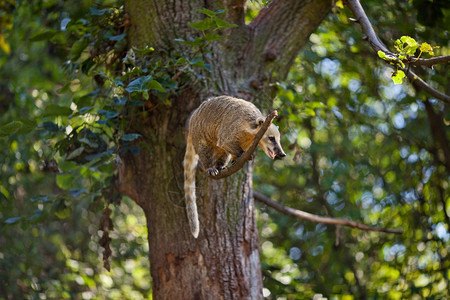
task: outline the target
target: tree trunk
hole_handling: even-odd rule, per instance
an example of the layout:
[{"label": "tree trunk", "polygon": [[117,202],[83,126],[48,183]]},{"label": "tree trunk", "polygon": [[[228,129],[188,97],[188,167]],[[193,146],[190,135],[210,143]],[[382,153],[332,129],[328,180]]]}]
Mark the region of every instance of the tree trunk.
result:
[{"label": "tree trunk", "polygon": [[[186,39],[199,35],[186,24],[204,19],[196,10],[205,7],[213,11],[227,9],[225,20],[239,26],[221,33],[231,35],[226,39],[215,42],[210,47],[212,54],[208,60],[213,71],[202,74],[205,79],[202,85],[188,84],[181,89],[178,95],[171,98],[171,106],[160,105],[129,119],[130,131],[142,133],[141,153],[137,155],[129,154],[123,157],[119,174],[122,192],[130,196],[143,208],[147,220],[150,260],[154,299],[262,299],[262,280],[259,257],[259,249],[252,193],[252,162],[231,177],[219,180],[208,179],[199,167],[197,171],[197,202],[200,225],[199,239],[192,238],[187,221],[184,202],[182,162],[185,150],[185,122],[191,111],[210,96],[226,94],[253,101],[257,95],[268,95],[271,77],[274,72],[279,73],[278,81],[285,76],[294,57],[313,31],[330,10],[331,0],[303,1],[294,0],[274,1],[260,12],[259,16],[249,25],[244,24],[244,1],[237,0],[213,1],[191,1],[169,0],[161,1],[128,0],[124,3],[132,24],[128,30],[130,45],[142,48],[148,45],[155,48],[155,53],[173,53],[177,50],[192,58],[192,50],[175,42],[176,38]],[[264,100],[271,102],[270,96],[264,96]]]}]

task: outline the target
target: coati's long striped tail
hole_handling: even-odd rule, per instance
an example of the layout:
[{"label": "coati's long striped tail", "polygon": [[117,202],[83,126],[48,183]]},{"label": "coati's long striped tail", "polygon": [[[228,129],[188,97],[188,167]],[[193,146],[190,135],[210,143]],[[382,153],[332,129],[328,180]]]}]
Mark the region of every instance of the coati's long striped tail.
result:
[{"label": "coati's long striped tail", "polygon": [[199,158],[195,151],[192,141],[191,137],[188,133],[187,142],[187,146],[185,155],[183,163],[184,169],[184,186],[185,198],[186,210],[190,228],[192,235],[197,239],[199,232],[199,225],[198,214],[197,210],[195,188],[196,190],[195,181],[195,173],[197,164]]}]

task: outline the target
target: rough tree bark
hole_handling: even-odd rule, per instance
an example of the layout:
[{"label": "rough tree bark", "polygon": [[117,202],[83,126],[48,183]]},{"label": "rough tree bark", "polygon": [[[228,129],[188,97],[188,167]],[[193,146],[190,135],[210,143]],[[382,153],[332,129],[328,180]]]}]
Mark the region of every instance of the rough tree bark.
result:
[{"label": "rough tree bark", "polygon": [[[199,34],[187,26],[189,22],[200,21],[204,16],[195,9],[207,8],[213,11],[226,8],[225,21],[239,25],[224,32],[229,38],[213,43],[210,48],[212,55],[208,59],[213,72],[205,73],[205,84],[191,84],[183,87],[179,94],[171,98],[172,106],[159,106],[137,116],[130,117],[130,131],[142,133],[142,140],[147,146],[141,147],[141,154],[124,156],[120,172],[120,189],[143,208],[147,220],[150,261],[154,299],[262,299],[262,277],[260,267],[258,237],[255,222],[252,188],[252,162],[231,177],[218,180],[210,179],[197,170],[197,201],[200,224],[199,239],[191,237],[184,207],[183,178],[182,162],[185,149],[184,128],[189,113],[210,96],[227,94],[253,101],[268,93],[272,74],[277,73],[277,81],[284,77],[297,53],[330,10],[332,0],[274,0],[249,24],[245,25],[245,0],[184,1],[180,0],[125,0],[125,9],[132,21],[128,31],[130,46],[140,47],[153,46],[157,53],[170,54],[180,50],[189,56],[188,49],[175,42],[176,38],[186,39]],[[270,101],[270,97],[266,95],[264,101]]]}]

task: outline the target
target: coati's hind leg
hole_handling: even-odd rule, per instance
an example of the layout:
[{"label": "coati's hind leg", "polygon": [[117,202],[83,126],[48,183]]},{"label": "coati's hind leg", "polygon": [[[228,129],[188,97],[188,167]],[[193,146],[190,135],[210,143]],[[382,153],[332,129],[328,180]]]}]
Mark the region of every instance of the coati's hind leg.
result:
[{"label": "coati's hind leg", "polygon": [[217,146],[224,150],[226,152],[232,155],[232,158],[235,159],[236,157],[240,157],[244,152],[244,149],[240,146],[239,141],[234,139],[229,139],[225,140],[221,139],[217,144]]},{"label": "coati's hind leg", "polygon": [[199,145],[197,151],[198,149],[198,154],[200,159],[207,174],[214,176],[218,174],[221,170],[225,168],[226,164],[228,164],[229,160],[229,154],[222,149],[216,147],[212,148],[208,145]]}]

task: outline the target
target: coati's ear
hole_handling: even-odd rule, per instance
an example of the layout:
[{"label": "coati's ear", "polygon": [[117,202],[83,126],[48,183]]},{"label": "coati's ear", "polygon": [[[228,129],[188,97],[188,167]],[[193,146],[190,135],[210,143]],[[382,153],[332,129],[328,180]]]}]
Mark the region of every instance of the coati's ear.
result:
[{"label": "coati's ear", "polygon": [[259,117],[256,121],[257,127],[259,127],[264,123],[265,119],[260,117],[260,119]]}]

